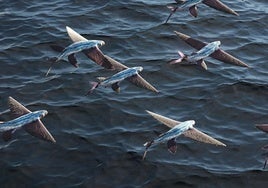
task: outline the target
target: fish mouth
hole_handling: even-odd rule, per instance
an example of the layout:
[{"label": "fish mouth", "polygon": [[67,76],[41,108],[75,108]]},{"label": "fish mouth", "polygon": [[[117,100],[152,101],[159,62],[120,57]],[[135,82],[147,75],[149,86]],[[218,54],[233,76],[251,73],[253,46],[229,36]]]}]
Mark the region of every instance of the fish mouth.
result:
[{"label": "fish mouth", "polygon": [[221,41],[215,41],[215,42],[219,48],[220,44],[221,46]]},{"label": "fish mouth", "polygon": [[106,42],[102,41],[100,42],[100,46],[102,46],[106,44],[104,43]]},{"label": "fish mouth", "polygon": [[48,113],[48,111],[46,110],[42,110],[41,118],[45,117]]}]

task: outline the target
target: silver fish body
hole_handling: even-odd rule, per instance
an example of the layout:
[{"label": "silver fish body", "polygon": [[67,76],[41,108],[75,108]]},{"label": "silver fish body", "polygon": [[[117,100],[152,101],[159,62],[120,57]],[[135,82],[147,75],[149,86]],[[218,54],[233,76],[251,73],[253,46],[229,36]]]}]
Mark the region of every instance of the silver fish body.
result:
[{"label": "silver fish body", "polygon": [[162,134],[157,138],[153,140],[154,145],[155,144],[160,143],[171,140],[171,139],[176,138],[182,134],[186,131],[192,128],[195,123],[195,121],[193,120],[187,120],[189,121],[182,122],[177,125],[168,131]]},{"label": "silver fish body", "polygon": [[104,80],[99,84],[103,86],[108,86],[121,81],[132,76],[136,75],[144,69],[141,67],[131,67],[119,72],[108,78]]},{"label": "silver fish body", "polygon": [[40,111],[31,112],[27,114],[21,116],[17,118],[6,122],[0,123],[0,132],[3,132],[11,130],[16,129],[23,127],[23,126],[33,122],[37,120],[38,120],[46,115],[47,115],[48,112],[45,110],[38,110]]},{"label": "silver fish body", "polygon": [[221,42],[219,41],[216,41],[209,43],[198,51],[193,54],[186,57],[186,60],[190,62],[196,62],[205,58],[209,56],[217,50],[218,50],[220,45],[221,45]]},{"label": "silver fish body", "polygon": [[105,44],[105,42],[101,40],[86,40],[88,41],[84,41],[76,42],[66,47],[58,57],[57,56],[57,61],[58,61],[71,54],[73,54],[84,50],[93,48],[99,46],[101,46]]}]

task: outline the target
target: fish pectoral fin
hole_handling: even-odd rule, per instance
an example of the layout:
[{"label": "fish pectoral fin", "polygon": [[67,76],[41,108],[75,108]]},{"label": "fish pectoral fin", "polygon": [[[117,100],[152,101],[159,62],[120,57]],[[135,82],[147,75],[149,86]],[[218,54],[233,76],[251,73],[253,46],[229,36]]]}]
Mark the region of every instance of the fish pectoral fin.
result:
[{"label": "fish pectoral fin", "polygon": [[71,54],[68,56],[68,59],[70,63],[71,64],[75,67],[78,68],[78,64],[77,60],[75,56],[75,53]]},{"label": "fish pectoral fin", "polygon": [[207,66],[204,60],[203,59],[198,61],[197,60],[197,65],[201,66],[203,69],[207,70]]},{"label": "fish pectoral fin", "polygon": [[120,89],[119,82],[117,82],[113,84],[112,83],[111,87],[115,92],[119,93],[120,91]]},{"label": "fish pectoral fin", "polygon": [[12,136],[12,135],[15,131],[17,129],[11,129],[13,130],[9,130],[2,133],[2,137],[4,141],[8,141],[11,140]]},{"label": "fish pectoral fin", "polygon": [[197,17],[198,16],[197,7],[198,6],[194,5],[190,7],[189,10],[190,14],[195,17]]},{"label": "fish pectoral fin", "polygon": [[175,138],[168,140],[167,145],[168,151],[173,154],[175,154],[177,150],[177,144],[175,140]]},{"label": "fish pectoral fin", "polygon": [[205,143],[210,144],[221,146],[226,146],[226,145],[218,140],[217,140],[206,134],[200,131],[195,128],[192,128],[187,131],[183,133],[183,135],[194,140]]},{"label": "fish pectoral fin", "polygon": [[150,114],[151,116],[157,120],[170,128],[172,128],[180,123],[179,121],[174,120],[170,118],[168,118],[159,114],[146,110],[146,112]]},{"label": "fish pectoral fin", "polygon": [[56,142],[54,138],[41,121],[42,120],[38,120],[36,121],[35,121],[24,126],[24,130],[33,136],[46,141],[54,143]]},{"label": "fish pectoral fin", "polygon": [[12,115],[15,118],[17,118],[23,115],[30,113],[31,111],[29,110],[13,98],[11,97],[9,97],[8,100],[8,105]]}]

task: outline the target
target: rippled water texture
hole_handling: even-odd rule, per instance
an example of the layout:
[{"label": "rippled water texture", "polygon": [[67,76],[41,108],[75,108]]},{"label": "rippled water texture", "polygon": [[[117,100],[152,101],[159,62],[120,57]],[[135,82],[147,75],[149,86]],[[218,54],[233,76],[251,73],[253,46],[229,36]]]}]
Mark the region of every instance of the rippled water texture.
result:
[{"label": "rippled water texture", "polygon": [[[201,4],[198,18],[193,18],[187,10],[177,12],[170,20],[168,24],[163,24],[169,13],[166,6],[174,1],[146,0],[114,1],[102,0],[72,0],[38,1],[14,0],[6,1],[0,0],[0,60],[1,64],[0,75],[0,122],[12,119],[7,110],[7,99],[10,95],[32,110],[46,109],[50,113],[42,120],[58,142],[51,144],[35,138],[22,131],[17,131],[12,141],[8,142],[0,141],[0,179],[1,187],[158,187],[267,187],[267,170],[262,170],[264,157],[260,148],[268,142],[268,135],[256,129],[254,125],[258,123],[268,123],[268,90],[267,65],[268,17],[267,0],[233,0],[221,0],[239,13],[239,17],[220,12]],[[101,48],[103,52],[128,66],[144,66],[142,76],[160,90],[158,94],[136,87],[125,81],[121,83],[121,93],[117,94],[109,88],[98,88],[91,96],[84,96],[90,87],[89,82],[95,80],[97,76],[110,76],[115,73],[103,69],[88,59],[81,53],[77,54],[79,69],[74,68],[65,61],[56,64],[48,77],[44,76],[50,64],[49,58],[57,57],[58,53],[50,49],[49,45],[54,44],[68,45],[72,43],[66,33],[65,26],[69,26],[89,39],[105,40],[106,45]],[[192,119],[196,121],[195,127],[225,143],[226,148],[199,143],[183,137],[178,138],[178,151],[174,156],[168,152],[164,143],[150,149],[145,162],[141,160],[144,150],[143,143],[169,129],[154,119],[144,111],[149,110],[180,121]],[[193,66],[167,65],[168,60],[177,57],[178,49],[188,54],[196,51],[175,36],[174,30],[178,31],[207,42],[218,40],[222,43],[221,48],[248,64],[251,68],[242,68],[223,63],[211,58],[207,58],[208,72]]]}]

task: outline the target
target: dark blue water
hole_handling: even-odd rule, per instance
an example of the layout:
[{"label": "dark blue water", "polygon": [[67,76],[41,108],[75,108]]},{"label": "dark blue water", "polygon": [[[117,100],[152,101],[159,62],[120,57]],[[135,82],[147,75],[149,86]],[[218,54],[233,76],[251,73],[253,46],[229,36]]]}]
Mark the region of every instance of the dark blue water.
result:
[{"label": "dark blue water", "polygon": [[[191,17],[188,11],[177,12],[167,24],[163,24],[169,13],[166,5],[174,1],[146,0],[135,1],[81,0],[59,0],[47,2],[39,1],[0,1],[0,7],[0,108],[1,114],[0,121],[6,121],[12,118],[8,112],[7,97],[12,96],[32,110],[46,109],[49,113],[42,121],[58,142],[54,145],[35,138],[22,131],[17,131],[12,141],[8,142],[0,141],[0,177],[1,187],[239,187],[267,187],[267,170],[262,170],[264,157],[260,148],[268,142],[266,134],[256,129],[255,124],[268,122],[268,76],[267,72],[268,12],[266,0],[244,1],[221,0],[240,14],[238,17],[217,11],[204,5],[200,5],[198,18]],[[110,76],[115,73],[105,70],[88,59],[82,53],[78,54],[79,68],[75,69],[66,62],[62,62],[54,66],[49,77],[44,76],[50,64],[48,59],[59,55],[48,46],[54,43],[68,46],[71,42],[66,33],[65,26],[69,26],[88,39],[104,40],[106,45],[101,48],[103,52],[128,66],[143,66],[142,76],[159,90],[158,94],[139,88],[126,81],[121,83],[121,93],[117,94],[109,88],[99,88],[90,96],[84,96],[90,87],[89,81],[94,81],[97,76]],[[226,148],[199,143],[183,137],[178,138],[178,151],[174,156],[168,152],[165,144],[160,144],[149,151],[145,161],[141,160],[144,150],[143,143],[156,137],[156,132],[164,132],[169,129],[155,120],[144,111],[149,110],[180,121],[192,119],[196,121],[195,127],[225,143]],[[218,40],[222,43],[221,48],[248,64],[251,68],[243,68],[225,64],[211,58],[207,58],[208,72],[192,66],[173,66],[166,64],[170,59],[177,58],[178,49],[186,53],[194,52],[193,48],[189,47],[176,37],[174,30],[178,31],[207,42]]]}]

